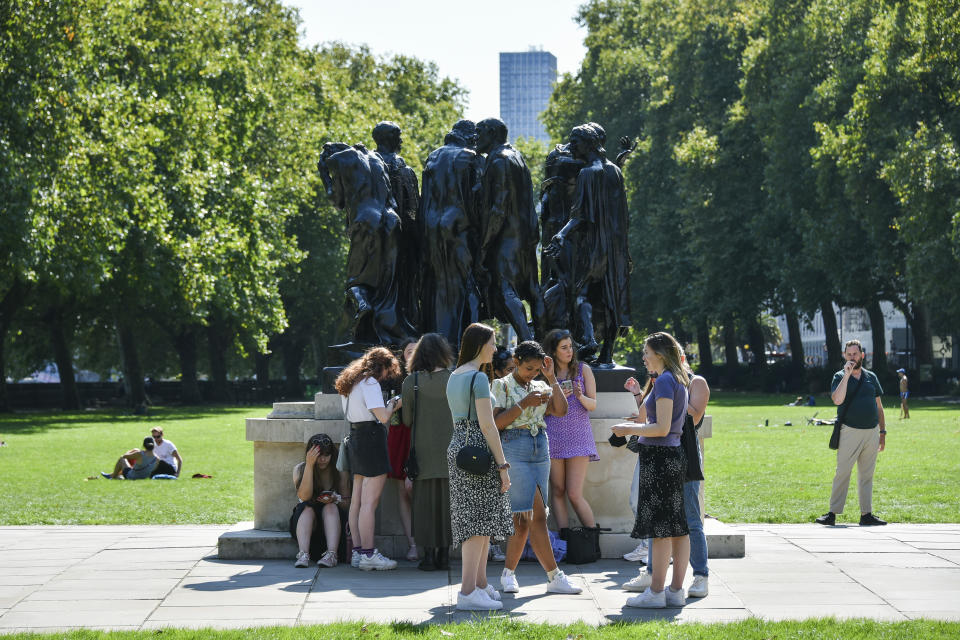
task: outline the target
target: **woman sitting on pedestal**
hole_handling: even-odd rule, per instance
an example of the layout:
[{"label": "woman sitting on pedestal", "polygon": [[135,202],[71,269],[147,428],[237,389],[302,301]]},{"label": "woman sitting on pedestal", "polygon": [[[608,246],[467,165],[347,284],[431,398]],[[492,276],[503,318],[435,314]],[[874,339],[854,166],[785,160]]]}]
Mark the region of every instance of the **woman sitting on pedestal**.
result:
[{"label": "woman sitting on pedestal", "polygon": [[347,475],[336,470],[337,449],[329,436],[323,433],[312,435],[306,445],[305,462],[300,463],[293,469],[293,480],[299,501],[291,516],[289,529],[292,537],[297,540],[298,550],[295,567],[308,567],[312,557],[317,559],[317,564],[323,567],[335,567],[345,554],[341,509],[347,509],[350,501],[349,488],[349,479]]}]

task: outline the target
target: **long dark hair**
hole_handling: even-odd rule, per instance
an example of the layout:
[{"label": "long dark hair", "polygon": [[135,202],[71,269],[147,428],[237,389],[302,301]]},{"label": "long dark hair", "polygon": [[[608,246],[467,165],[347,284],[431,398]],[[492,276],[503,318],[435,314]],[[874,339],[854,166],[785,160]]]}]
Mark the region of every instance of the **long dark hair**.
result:
[{"label": "long dark hair", "polygon": [[420,339],[410,360],[408,368],[409,372],[420,371],[430,372],[435,369],[449,367],[453,360],[453,354],[450,345],[442,335],[435,333],[427,333]]},{"label": "long dark hair", "polygon": [[[464,332],[461,341],[460,349],[457,362],[458,367],[471,361],[478,357],[482,349],[495,333],[494,329],[486,324],[478,323],[471,323]],[[487,374],[488,378],[492,379],[493,370],[492,365],[488,364],[481,364],[480,370]]]},{"label": "long dark hair", "polygon": [[[644,343],[649,349],[660,356],[664,361],[665,370],[670,371],[676,380],[685,387],[689,387],[690,377],[687,372],[688,368],[684,366],[683,349],[671,334],[664,332],[655,332],[647,337]],[[645,400],[653,388],[653,379],[651,375],[645,385],[641,401]]]},{"label": "long dark hair", "polygon": [[543,350],[554,360],[555,372],[559,372],[559,365],[557,355],[557,350],[561,342],[566,339],[570,339],[572,347],[572,358],[570,362],[567,366],[568,374],[568,378],[573,379],[577,374],[578,368],[577,345],[572,336],[570,330],[560,329],[553,329],[545,337],[543,343]]},{"label": "long dark hair", "polygon": [[[313,495],[310,499],[315,499],[323,490],[335,489],[338,475],[336,465],[339,453],[338,448],[327,434],[319,433],[310,437],[305,446],[305,454],[315,446],[319,446],[322,454],[329,454],[331,458],[326,468],[322,470],[316,466],[312,467],[313,481]],[[305,474],[307,466],[305,460],[303,470]],[[301,473],[301,482],[303,477]]]}]

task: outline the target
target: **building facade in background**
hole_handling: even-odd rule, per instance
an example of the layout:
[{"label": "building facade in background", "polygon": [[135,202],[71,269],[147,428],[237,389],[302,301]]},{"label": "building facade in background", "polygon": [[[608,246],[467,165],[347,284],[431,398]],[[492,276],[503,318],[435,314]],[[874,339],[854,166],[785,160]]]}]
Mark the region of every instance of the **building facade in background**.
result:
[{"label": "building facade in background", "polygon": [[532,48],[526,52],[500,52],[500,118],[507,125],[509,139],[514,140],[524,137],[533,137],[544,142],[549,142],[549,137],[538,116],[546,109],[557,77],[557,58],[548,52]]}]

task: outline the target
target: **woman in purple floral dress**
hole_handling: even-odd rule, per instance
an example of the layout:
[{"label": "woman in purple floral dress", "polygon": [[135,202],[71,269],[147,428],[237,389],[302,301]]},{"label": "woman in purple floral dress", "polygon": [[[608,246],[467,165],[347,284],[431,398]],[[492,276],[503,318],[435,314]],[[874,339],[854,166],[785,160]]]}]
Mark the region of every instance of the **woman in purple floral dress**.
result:
[{"label": "woman in purple floral dress", "polygon": [[583,495],[583,487],[589,462],[599,460],[588,413],[596,409],[596,384],[591,368],[577,360],[575,346],[569,331],[556,329],[547,334],[543,345],[546,352],[555,362],[557,378],[568,401],[569,410],[564,417],[547,416],[546,421],[551,462],[550,477],[551,506],[562,537],[569,525],[568,499],[583,527],[596,527],[593,511]]}]

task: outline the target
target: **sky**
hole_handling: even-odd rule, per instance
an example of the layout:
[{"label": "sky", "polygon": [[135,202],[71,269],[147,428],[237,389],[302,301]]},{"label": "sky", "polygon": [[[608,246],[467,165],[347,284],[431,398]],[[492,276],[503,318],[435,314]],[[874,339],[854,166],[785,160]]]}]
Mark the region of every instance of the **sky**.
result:
[{"label": "sky", "polygon": [[527,51],[533,46],[551,52],[557,59],[558,74],[576,72],[586,51],[582,43],[586,32],[573,21],[583,0],[481,0],[468,3],[455,0],[410,0],[389,2],[382,0],[283,0],[285,4],[300,9],[302,43],[309,46],[326,42],[341,41],[350,44],[365,44],[378,56],[402,54],[436,62],[441,75],[452,78],[469,91],[465,116],[473,120],[499,116],[499,52]]}]

